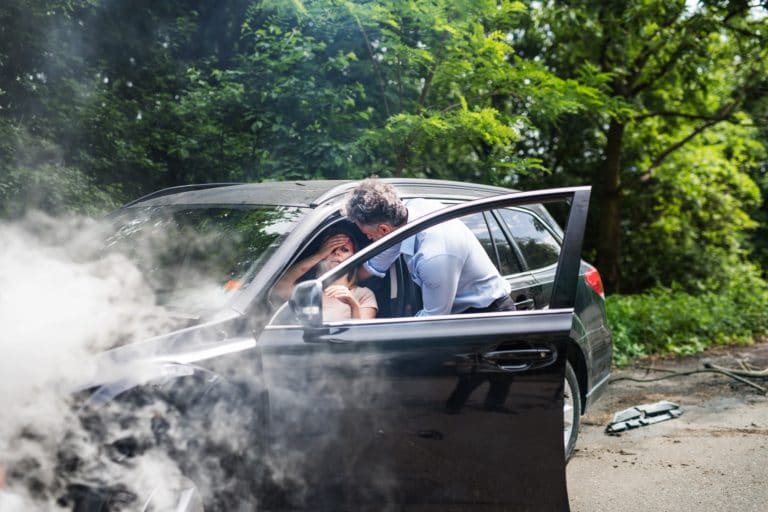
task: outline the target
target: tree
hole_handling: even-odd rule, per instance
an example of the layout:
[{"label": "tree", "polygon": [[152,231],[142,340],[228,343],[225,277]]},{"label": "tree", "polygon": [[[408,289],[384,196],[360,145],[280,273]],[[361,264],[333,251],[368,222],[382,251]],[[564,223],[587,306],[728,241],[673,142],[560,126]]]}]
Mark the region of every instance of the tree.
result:
[{"label": "tree", "polygon": [[[355,2],[348,0],[227,0],[212,7],[208,1],[188,0],[171,4],[151,2],[60,2],[68,7],[65,14],[52,8],[55,0],[39,0],[38,12],[56,30],[23,30],[36,50],[22,60],[29,66],[52,51],[65,55],[56,61],[60,73],[50,75],[47,92],[38,98],[20,93],[18,99],[49,105],[37,122],[58,149],[60,162],[100,188],[117,191],[122,200],[161,187],[193,182],[306,178],[352,178],[372,174],[438,177],[510,184],[519,173],[540,171],[537,157],[517,156],[512,149],[536,116],[550,121],[601,103],[598,89],[558,78],[538,63],[520,58],[509,43],[509,32],[518,24],[524,9],[520,2],[488,0],[405,2],[398,0]],[[26,106],[18,115],[29,115]]]},{"label": "tree", "polygon": [[534,110],[551,119],[599,101],[599,91],[570,80],[561,80],[538,64],[518,58],[506,35],[522,14],[522,4],[504,1],[363,2],[316,0],[300,2],[262,2],[252,7],[244,25],[242,59],[237,69],[222,74],[223,83],[238,84],[244,92],[243,117],[249,123],[255,145],[253,166],[245,172],[250,179],[308,177],[357,177],[369,174],[423,176],[509,183],[512,174],[536,169],[536,159],[516,157],[511,149],[529,124],[528,115]]},{"label": "tree", "polygon": [[79,81],[83,89],[76,116],[77,124],[66,130],[61,137],[71,137],[69,160],[105,185],[119,183],[123,185],[127,198],[159,188],[191,182],[227,181],[236,178],[245,161],[239,147],[242,128],[231,111],[233,100],[239,109],[238,91],[225,88],[213,91],[216,70],[235,66],[240,28],[250,1],[230,0],[214,3],[197,0],[174,2],[131,1],[117,0],[80,11],[83,23],[78,32],[90,73]]},{"label": "tree", "polygon": [[[555,169],[560,166],[562,175],[582,176],[597,185],[596,204],[599,211],[594,244],[597,264],[610,291],[620,290],[621,247],[622,231],[628,217],[621,208],[624,200],[658,183],[658,173],[676,154],[693,144],[700,144],[702,134],[726,123],[750,123],[739,115],[748,100],[766,93],[755,86],[766,73],[766,19],[753,16],[749,5],[741,2],[710,2],[689,11],[686,2],[609,2],[546,2],[541,10],[535,10],[522,43],[530,53],[542,56],[550,70],[561,76],[589,76],[602,81],[604,91],[623,107],[615,109],[618,115],[598,111],[593,115],[574,118],[568,128],[580,122],[581,130],[570,130],[548,127],[550,140],[563,150],[553,152]],[[588,178],[582,170],[571,171],[564,155],[578,155],[578,148],[584,148],[575,161],[592,172]],[[750,137],[746,131],[739,137]]]},{"label": "tree", "polygon": [[7,218],[21,215],[30,207],[38,207],[54,213],[72,210],[92,213],[107,205],[113,204],[107,191],[99,189],[91,178],[79,168],[68,163],[65,156],[66,139],[60,138],[60,127],[71,124],[71,99],[77,95],[77,78],[83,75],[84,63],[76,49],[78,39],[72,37],[71,28],[76,25],[76,12],[91,5],[90,0],[9,0],[0,5],[0,112],[0,216]]}]

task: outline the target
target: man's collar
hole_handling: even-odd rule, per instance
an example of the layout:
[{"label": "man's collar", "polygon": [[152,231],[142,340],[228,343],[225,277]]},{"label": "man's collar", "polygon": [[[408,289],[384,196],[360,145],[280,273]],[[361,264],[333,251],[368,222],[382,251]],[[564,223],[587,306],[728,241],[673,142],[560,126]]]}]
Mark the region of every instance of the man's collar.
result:
[{"label": "man's collar", "polygon": [[400,252],[405,255],[412,256],[415,254],[415,243],[417,234],[410,237],[402,241],[400,247]]}]

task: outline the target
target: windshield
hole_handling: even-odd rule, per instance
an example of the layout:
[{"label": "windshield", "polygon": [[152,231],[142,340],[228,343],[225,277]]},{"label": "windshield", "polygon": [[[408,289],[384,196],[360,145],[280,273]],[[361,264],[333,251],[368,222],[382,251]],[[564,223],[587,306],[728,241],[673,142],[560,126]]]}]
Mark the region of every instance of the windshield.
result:
[{"label": "windshield", "polygon": [[233,292],[247,285],[272,252],[292,228],[305,209],[292,207],[223,205],[208,207],[188,207],[182,206],[133,208],[122,210],[114,217],[115,230],[107,239],[107,250],[123,253],[137,265],[155,294],[158,304],[173,310],[199,316],[220,308]]}]

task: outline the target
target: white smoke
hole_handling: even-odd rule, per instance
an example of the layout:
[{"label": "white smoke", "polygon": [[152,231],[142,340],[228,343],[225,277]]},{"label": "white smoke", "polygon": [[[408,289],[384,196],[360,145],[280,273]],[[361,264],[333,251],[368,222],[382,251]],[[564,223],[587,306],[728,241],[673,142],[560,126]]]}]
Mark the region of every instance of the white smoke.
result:
[{"label": "white smoke", "polygon": [[[76,412],[72,390],[93,377],[92,356],[112,347],[170,332],[173,327],[137,268],[123,256],[102,252],[108,230],[94,221],[80,218],[54,219],[38,214],[16,224],[0,224],[0,512],[73,509],[77,492],[104,492],[111,510],[140,510],[151,499],[150,510],[201,510],[201,497],[213,497],[222,509],[269,507],[292,503],[295,508],[307,507],[324,487],[326,457],[338,453],[331,463],[335,483],[355,476],[369,448],[362,446],[351,459],[344,459],[335,445],[362,427],[358,413],[371,397],[390,395],[373,367],[365,369],[366,379],[351,379],[364,364],[356,354],[314,354],[297,369],[290,353],[260,370],[245,352],[223,362],[205,361],[211,371],[182,369],[101,406],[98,410]],[[265,406],[258,383],[259,372],[271,375],[269,413],[287,441],[264,447]],[[392,475],[379,467],[377,497],[391,502]],[[163,392],[185,401],[203,394],[212,400],[198,409],[164,400]],[[376,413],[363,415],[367,431],[386,437]]]},{"label": "white smoke", "polygon": [[5,468],[4,489],[0,489],[0,510],[39,510],[53,508],[55,496],[42,492],[52,484],[58,443],[65,431],[75,424],[70,404],[70,392],[92,374],[91,355],[117,344],[141,338],[156,332],[157,325],[146,320],[163,317],[140,273],[128,260],[118,255],[101,253],[102,242],[96,222],[80,218],[56,219],[32,213],[24,221],[12,224],[0,224],[0,416],[0,465]]}]

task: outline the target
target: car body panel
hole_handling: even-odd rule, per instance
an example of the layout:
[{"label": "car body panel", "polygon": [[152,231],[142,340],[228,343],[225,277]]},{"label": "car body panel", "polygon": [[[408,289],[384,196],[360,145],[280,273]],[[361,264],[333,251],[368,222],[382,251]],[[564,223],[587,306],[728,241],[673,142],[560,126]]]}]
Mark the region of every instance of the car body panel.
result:
[{"label": "car body panel", "polygon": [[300,498],[294,497],[293,506],[301,510],[514,510],[567,511],[562,432],[562,357],[537,372],[518,373],[502,371],[478,358],[503,347],[505,351],[539,349],[562,355],[569,340],[562,334],[570,329],[571,313],[567,310],[535,313],[540,319],[524,318],[525,313],[515,313],[514,322],[522,333],[509,332],[510,314],[494,318],[448,317],[411,321],[379,320],[362,325],[330,327],[305,339],[302,328],[267,328],[259,339],[270,402],[270,445],[284,462],[300,457],[301,465],[281,469],[307,488]]}]

